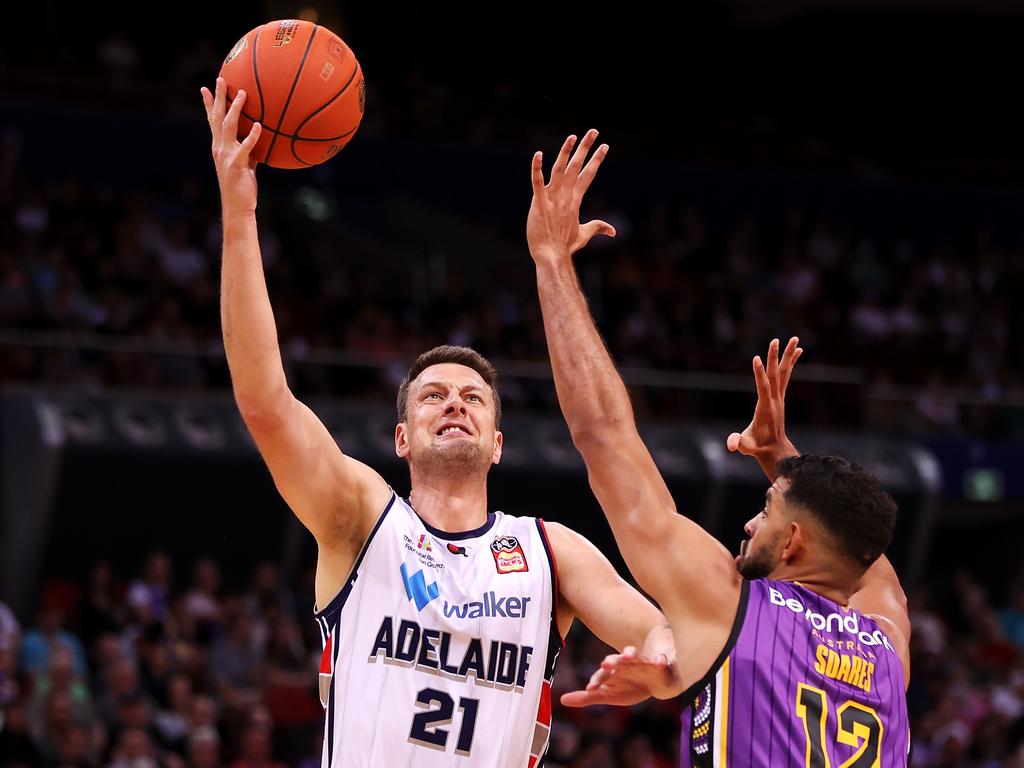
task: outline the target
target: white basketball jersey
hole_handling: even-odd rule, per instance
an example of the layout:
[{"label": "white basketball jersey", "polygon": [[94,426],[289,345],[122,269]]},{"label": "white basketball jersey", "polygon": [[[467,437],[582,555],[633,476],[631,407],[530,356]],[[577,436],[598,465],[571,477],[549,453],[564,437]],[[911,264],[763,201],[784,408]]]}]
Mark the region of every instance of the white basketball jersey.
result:
[{"label": "white basketball jersey", "polygon": [[489,768],[534,768],[543,764],[551,721],[550,689],[556,659],[562,644],[553,615],[557,585],[554,561],[541,520],[490,513],[484,526],[464,533],[446,533],[426,525],[405,501],[395,495],[381,515],[339,593],[316,616],[324,642],[320,679],[326,720],[322,768],[448,768],[458,766]]}]

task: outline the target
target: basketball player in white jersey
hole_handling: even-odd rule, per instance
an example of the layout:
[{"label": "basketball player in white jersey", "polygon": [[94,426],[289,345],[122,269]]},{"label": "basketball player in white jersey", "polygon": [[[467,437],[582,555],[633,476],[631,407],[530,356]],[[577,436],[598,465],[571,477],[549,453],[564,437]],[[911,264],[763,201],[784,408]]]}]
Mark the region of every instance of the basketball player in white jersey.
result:
[{"label": "basketball player in white jersey", "polygon": [[[550,690],[555,661],[574,615],[613,647],[643,646],[645,654],[675,656],[670,634],[660,612],[618,576],[606,559],[583,537],[560,525],[488,511],[486,479],[490,467],[501,459],[500,405],[492,366],[470,349],[443,346],[420,356],[399,390],[395,449],[409,464],[412,488],[408,500],[398,497],[375,470],[344,454],[319,419],[291,393],[283,369],[257,238],[255,164],[248,156],[260,133],[258,123],[241,143],[235,138],[244,92],[227,108],[224,80],[218,79],[214,95],[203,89],[223,212],[222,319],[224,340],[236,403],[284,499],[317,540],[316,615],[324,643],[320,691],[326,714],[324,768],[478,766],[498,768],[531,768],[543,764],[551,721]],[[666,673],[665,695],[674,685]]]}]

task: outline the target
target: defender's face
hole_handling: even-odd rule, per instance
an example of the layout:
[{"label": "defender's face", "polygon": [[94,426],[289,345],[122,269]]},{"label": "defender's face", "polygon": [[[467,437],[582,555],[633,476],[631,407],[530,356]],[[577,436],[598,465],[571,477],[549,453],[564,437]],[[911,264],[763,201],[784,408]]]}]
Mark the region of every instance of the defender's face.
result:
[{"label": "defender's face", "polygon": [[415,465],[429,470],[438,469],[447,473],[465,469],[486,469],[500,460],[502,436],[496,427],[496,408],[490,388],[480,375],[471,368],[456,363],[444,363],[425,368],[410,386],[406,421],[396,427],[396,451],[400,457],[407,458]]},{"label": "defender's face", "polygon": [[749,538],[741,543],[740,552],[736,560],[736,566],[742,576],[747,579],[768,578],[782,561],[781,557],[786,530],[791,518],[784,495],[789,486],[789,479],[780,478],[766,491],[765,504],[759,513],[745,524],[744,529]]}]

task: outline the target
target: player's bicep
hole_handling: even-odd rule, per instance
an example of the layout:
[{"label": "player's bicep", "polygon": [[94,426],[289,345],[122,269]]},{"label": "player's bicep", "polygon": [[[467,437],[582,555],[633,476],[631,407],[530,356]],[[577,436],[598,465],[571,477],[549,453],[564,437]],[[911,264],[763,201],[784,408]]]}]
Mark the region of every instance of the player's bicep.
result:
[{"label": "player's bicep", "polygon": [[740,581],[733,558],[718,540],[693,521],[678,513],[673,499],[656,465],[639,436],[635,435],[621,440],[615,448],[596,454],[584,454],[591,486],[608,519],[623,557],[639,585],[663,606],[699,607],[706,602],[719,604],[724,591],[728,590],[738,593]]},{"label": "player's bicep", "polygon": [[621,578],[607,558],[585,537],[557,523],[546,523],[546,528],[559,570],[559,596],[569,614],[578,618],[602,641],[620,651],[627,645],[641,646],[651,628],[665,624],[664,616],[652,603]]},{"label": "player's bicep", "polygon": [[365,528],[368,521],[384,504],[390,491],[379,474],[364,464],[344,454],[319,418],[305,405],[288,393],[279,406],[269,413],[247,418],[246,423],[282,497],[300,520],[322,544]]}]

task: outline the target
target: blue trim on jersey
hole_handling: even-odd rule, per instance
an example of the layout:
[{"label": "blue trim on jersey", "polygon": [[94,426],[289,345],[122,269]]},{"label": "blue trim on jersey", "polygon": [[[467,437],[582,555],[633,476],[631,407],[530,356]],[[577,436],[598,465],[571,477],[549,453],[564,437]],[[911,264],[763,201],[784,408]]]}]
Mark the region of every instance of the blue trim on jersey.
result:
[{"label": "blue trim on jersey", "polygon": [[344,585],[326,607],[314,613],[314,619],[320,619],[341,611],[358,577],[358,570],[373,539],[398,497],[393,491],[391,498],[380,515],[373,528],[364,543],[357,558],[352,567]]},{"label": "blue trim on jersey", "polygon": [[332,671],[332,675],[327,700],[326,745],[328,758],[327,760],[328,768],[331,768],[333,758],[334,746],[334,712],[333,701],[335,688],[336,676]]},{"label": "blue trim on jersey", "polygon": [[545,678],[549,683],[553,682],[554,672],[558,657],[565,645],[565,641],[560,633],[557,621],[557,609],[559,596],[557,566],[544,523],[543,519],[537,517],[535,521],[549,566],[551,576],[552,594],[551,614],[549,622],[549,636],[547,657],[545,663]]},{"label": "blue trim on jersey", "polygon": [[408,505],[416,514],[425,528],[433,535],[439,538],[451,541],[464,540],[478,537],[486,533],[495,524],[496,516],[494,512],[488,513],[486,522],[480,527],[471,531],[457,532],[449,532],[436,528],[425,521],[415,510],[409,502],[405,500]]}]

